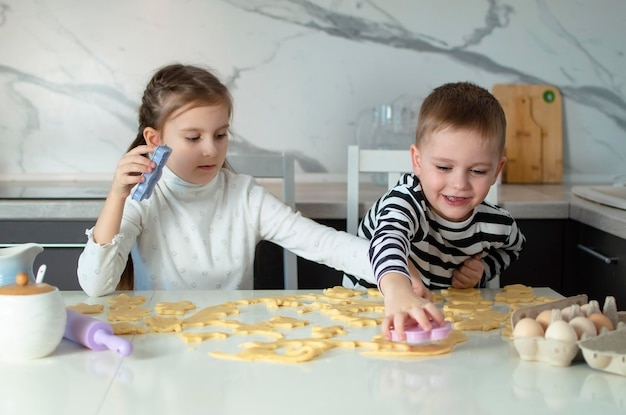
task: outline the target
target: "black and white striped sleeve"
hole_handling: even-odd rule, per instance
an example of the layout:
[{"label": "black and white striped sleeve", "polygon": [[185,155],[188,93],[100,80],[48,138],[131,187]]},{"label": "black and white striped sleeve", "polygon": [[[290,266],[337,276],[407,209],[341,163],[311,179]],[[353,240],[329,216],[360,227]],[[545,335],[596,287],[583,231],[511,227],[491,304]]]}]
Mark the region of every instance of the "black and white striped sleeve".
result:
[{"label": "black and white striped sleeve", "polygon": [[412,241],[416,238],[420,239],[424,237],[418,218],[424,215],[418,203],[404,187],[396,187],[389,192],[378,204],[372,213],[376,213],[376,217],[369,215],[363,221],[373,221],[368,224],[364,223],[365,227],[373,230],[371,237],[369,254],[377,283],[384,274],[391,272],[397,272],[409,276],[407,261]]}]

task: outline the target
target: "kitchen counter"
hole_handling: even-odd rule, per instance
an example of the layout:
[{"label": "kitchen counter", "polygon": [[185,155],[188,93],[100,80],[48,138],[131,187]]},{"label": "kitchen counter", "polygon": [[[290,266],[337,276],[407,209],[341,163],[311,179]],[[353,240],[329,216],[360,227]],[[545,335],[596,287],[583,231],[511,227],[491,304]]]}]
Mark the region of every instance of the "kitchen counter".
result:
[{"label": "kitchen counter", "polygon": [[[583,362],[574,362],[570,367],[554,367],[545,363],[521,361],[512,345],[496,332],[467,332],[468,342],[459,345],[449,354],[427,358],[375,358],[362,355],[360,349],[331,349],[309,363],[284,364],[222,360],[208,356],[209,351],[238,352],[240,343],[251,340],[269,340],[262,336],[231,336],[226,339],[186,344],[174,333],[127,336],[134,346],[133,354],[123,358],[110,351],[91,351],[65,339],[49,357],[22,363],[0,363],[0,413],[27,415],[53,412],[61,414],[195,414],[199,413],[234,414],[289,414],[312,415],[344,413],[349,414],[479,414],[483,415],[520,414],[580,414],[601,413],[605,415],[624,413],[626,378],[593,369]],[[147,297],[147,308],[154,308],[156,302],[190,300],[199,308],[234,300],[290,294],[322,293],[318,291],[150,291],[133,293]],[[298,314],[287,306],[273,311],[262,304],[240,307],[240,314],[227,318],[250,323],[266,320],[278,314],[307,320],[312,324],[337,325],[335,321],[319,313]],[[83,302],[107,304],[107,298],[90,298],[80,291],[62,292],[67,305]],[[337,338],[369,340],[380,331],[378,327],[348,328],[349,334]],[[287,338],[309,337],[309,327],[284,331]],[[536,295],[560,298],[558,294],[548,288],[535,288]],[[483,290],[483,297],[491,300],[498,290]],[[210,331],[206,328],[185,330]],[[216,328],[226,333],[230,329]]]},{"label": "kitchen counter", "polygon": [[[109,185],[106,181],[86,181],[82,182],[35,182],[23,184],[18,187],[15,183],[0,182],[0,220],[94,220],[99,216]],[[572,185],[560,184],[532,185],[504,184],[499,187],[500,205],[507,210],[517,219],[573,219],[605,231],[622,238],[626,238],[626,211],[590,202],[571,194]],[[346,219],[346,182],[328,181],[306,181],[297,183],[296,192],[296,207],[305,216],[317,219]],[[362,184],[360,192],[361,205],[360,209],[363,214],[386,189],[368,182]],[[266,179],[258,181],[277,196],[281,196],[281,184],[279,180]]]}]

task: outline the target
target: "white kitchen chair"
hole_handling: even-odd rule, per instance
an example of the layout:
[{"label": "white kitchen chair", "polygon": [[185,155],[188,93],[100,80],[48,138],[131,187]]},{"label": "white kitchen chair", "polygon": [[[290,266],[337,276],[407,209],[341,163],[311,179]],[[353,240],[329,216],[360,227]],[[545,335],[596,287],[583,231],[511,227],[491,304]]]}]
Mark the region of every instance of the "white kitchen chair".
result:
[{"label": "white kitchen chair", "polygon": [[360,217],[360,212],[359,189],[361,173],[379,173],[387,176],[387,189],[394,187],[402,173],[412,172],[412,166],[409,150],[379,150],[361,149],[357,146],[348,146],[347,179],[347,210],[346,214],[347,222],[347,232],[356,235]]},{"label": "white kitchen chair", "polygon": [[[356,235],[359,223],[360,217],[359,186],[361,173],[377,173],[386,174],[387,182],[387,189],[394,187],[403,173],[413,172],[410,154],[409,150],[388,150],[360,149],[359,146],[353,145],[348,147],[347,178],[347,210],[346,214],[347,222],[347,232]],[[497,184],[492,186],[486,200],[497,203]],[[487,283],[487,288],[500,288],[499,275]]]},{"label": "white kitchen chair", "polygon": [[[236,172],[250,175],[257,178],[282,178],[283,182],[283,201],[290,206],[295,209],[295,179],[294,160],[293,156],[285,153],[279,154],[261,154],[257,155],[249,154],[228,154],[227,159],[229,164]],[[284,288],[292,290],[298,289],[297,255],[284,248],[283,256],[284,260]]]}]

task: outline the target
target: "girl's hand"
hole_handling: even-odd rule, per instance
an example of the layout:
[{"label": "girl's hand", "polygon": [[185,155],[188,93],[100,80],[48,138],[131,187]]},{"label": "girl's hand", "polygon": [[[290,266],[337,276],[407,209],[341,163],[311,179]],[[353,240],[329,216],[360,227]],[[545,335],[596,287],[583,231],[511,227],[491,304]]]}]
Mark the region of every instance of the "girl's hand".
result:
[{"label": "girl's hand", "polygon": [[466,259],[461,267],[453,271],[452,286],[456,288],[470,288],[476,286],[480,281],[484,272],[484,266],[481,260],[481,255],[477,253],[474,257]]},{"label": "girl's hand", "polygon": [[383,320],[381,328],[384,338],[391,340],[391,335],[390,330],[393,328],[400,339],[405,339],[404,328],[418,323],[423,329],[427,331],[432,329],[432,325],[431,320],[441,325],[444,321],[444,314],[432,302],[416,294],[413,290],[412,283],[404,275],[396,273],[388,273],[380,279],[381,290],[384,294],[385,310],[386,317]]},{"label": "girl's hand", "polygon": [[142,155],[155,151],[156,147],[151,145],[140,145],[127,152],[118,162],[109,194],[113,196],[117,196],[125,199],[136,184],[144,181],[143,173],[150,173],[156,166],[156,164]]}]

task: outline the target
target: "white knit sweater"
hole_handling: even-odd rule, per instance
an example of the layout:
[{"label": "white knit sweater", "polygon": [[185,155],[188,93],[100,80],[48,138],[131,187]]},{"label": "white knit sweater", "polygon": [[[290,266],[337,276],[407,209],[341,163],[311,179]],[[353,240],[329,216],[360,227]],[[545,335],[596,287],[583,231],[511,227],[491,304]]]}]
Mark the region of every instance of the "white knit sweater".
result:
[{"label": "white knit sweater", "polygon": [[93,229],[87,230],[88,242],[78,261],[78,276],[81,287],[90,296],[107,295],[115,290],[131,249],[135,270],[135,290],[207,289],[253,289],[253,265],[256,245],[261,240],[271,241],[305,258],[374,282],[368,255],[368,241],[317,223],[300,215],[255,182],[254,178],[222,169],[215,179],[205,185],[195,185],[182,180],[166,167],[150,198],[139,202],[127,198],[120,231],[107,245],[97,244],[92,238]]}]

